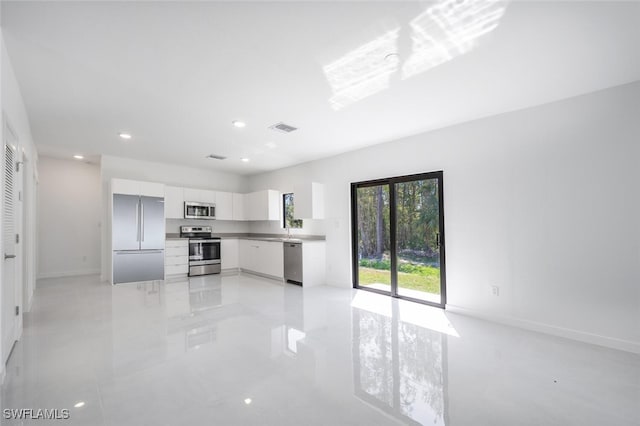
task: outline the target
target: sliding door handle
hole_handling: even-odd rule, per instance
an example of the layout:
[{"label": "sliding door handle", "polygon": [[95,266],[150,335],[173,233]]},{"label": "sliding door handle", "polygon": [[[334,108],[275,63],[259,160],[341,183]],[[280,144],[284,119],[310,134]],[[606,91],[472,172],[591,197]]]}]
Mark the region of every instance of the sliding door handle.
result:
[{"label": "sliding door handle", "polygon": [[15,254],[4,254],[4,258],[5,260],[9,259],[13,259],[17,257],[16,256]]}]

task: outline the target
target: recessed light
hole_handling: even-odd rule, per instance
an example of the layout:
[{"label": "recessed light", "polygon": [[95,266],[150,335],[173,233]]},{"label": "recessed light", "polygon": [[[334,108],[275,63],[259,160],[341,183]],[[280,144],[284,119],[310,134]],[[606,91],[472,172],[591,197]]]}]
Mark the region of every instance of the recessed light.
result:
[{"label": "recessed light", "polygon": [[119,137],[123,139],[128,140],[132,138],[132,135],[128,133],[119,133]]},{"label": "recessed light", "polygon": [[246,126],[246,123],[242,121],[236,120],[235,120],[232,122],[233,126],[234,126],[238,128],[242,128]]},{"label": "recessed light", "polygon": [[74,405],[75,408],[80,408],[84,406],[85,404],[84,400],[79,402]]},{"label": "recessed light", "polygon": [[244,162],[248,162],[251,160],[248,158],[244,157],[240,159],[242,160],[240,161]]},{"label": "recessed light", "polygon": [[247,405],[251,404],[252,400],[251,398],[246,398],[244,401],[245,404]]},{"label": "recessed light", "polygon": [[84,156],[82,155],[74,155],[73,158],[80,160],[84,159]]}]

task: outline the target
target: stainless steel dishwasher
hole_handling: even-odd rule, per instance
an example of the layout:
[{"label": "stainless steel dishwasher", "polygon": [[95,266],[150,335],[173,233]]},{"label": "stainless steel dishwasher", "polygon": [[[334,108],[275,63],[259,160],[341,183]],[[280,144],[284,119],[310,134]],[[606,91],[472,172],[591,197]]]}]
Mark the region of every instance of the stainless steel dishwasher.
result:
[{"label": "stainless steel dishwasher", "polygon": [[302,243],[298,242],[285,242],[283,243],[284,249],[284,281],[299,285],[302,285],[303,274],[302,255]]}]

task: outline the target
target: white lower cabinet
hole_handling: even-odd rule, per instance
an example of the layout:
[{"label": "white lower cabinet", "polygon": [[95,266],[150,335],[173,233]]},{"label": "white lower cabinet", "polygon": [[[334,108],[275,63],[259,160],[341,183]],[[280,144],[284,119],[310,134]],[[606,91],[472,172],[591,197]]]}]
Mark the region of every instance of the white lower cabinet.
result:
[{"label": "white lower cabinet", "polygon": [[280,278],[283,278],[284,274],[283,242],[273,242],[259,241],[260,245],[260,251],[258,259],[258,272],[268,275]]},{"label": "white lower cabinet", "polygon": [[188,239],[177,239],[175,240],[166,240],[165,245],[165,277],[177,275],[185,275],[189,273],[188,248]]},{"label": "white lower cabinet", "polygon": [[239,240],[239,265],[241,269],[251,271],[255,271],[256,260],[258,256],[258,250],[259,248],[258,241],[250,240],[244,240]]},{"label": "white lower cabinet", "polygon": [[303,287],[307,287],[326,284],[326,246],[325,241],[305,241],[302,245],[303,254],[302,258],[303,266],[303,279],[302,283]]},{"label": "white lower cabinet", "polygon": [[226,270],[239,268],[239,239],[229,238],[231,239],[221,239],[221,269]]},{"label": "white lower cabinet", "polygon": [[240,268],[243,270],[282,279],[284,275],[283,247],[281,242],[276,242],[253,240],[244,240],[240,240],[239,251],[239,260]]}]

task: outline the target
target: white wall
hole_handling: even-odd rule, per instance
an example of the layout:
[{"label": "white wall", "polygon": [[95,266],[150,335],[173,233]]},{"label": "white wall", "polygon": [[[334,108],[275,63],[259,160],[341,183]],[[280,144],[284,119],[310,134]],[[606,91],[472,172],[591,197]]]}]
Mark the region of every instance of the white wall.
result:
[{"label": "white wall", "polygon": [[100,273],[100,254],[101,200],[100,169],[98,165],[79,161],[54,158],[41,156],[39,166],[40,181],[38,199],[38,278]]},{"label": "white wall", "polygon": [[[21,307],[21,313],[29,309],[35,285],[35,237],[33,233],[28,231],[35,229],[36,214],[35,209],[35,196],[37,189],[37,179],[38,157],[32,138],[29,121],[24,104],[11,62],[7,53],[2,34],[0,34],[0,43],[1,47],[0,58],[0,105],[4,119],[8,122],[18,138],[17,159],[24,162],[17,176],[17,190],[26,195],[21,202],[18,198],[16,205],[17,230],[21,237],[21,244],[17,245],[16,274],[16,282],[19,292],[18,303]],[[0,330],[4,330],[7,325],[2,323],[2,295],[0,291]],[[4,362],[0,362],[0,382],[4,374]],[[4,141],[3,126],[0,125],[0,140]],[[3,274],[4,262],[0,261],[0,278]],[[18,333],[21,333],[22,323],[20,316]],[[4,176],[4,161],[0,168]],[[0,223],[2,223],[2,208],[0,208]],[[4,348],[0,347],[0,353],[4,353]]]},{"label": "white wall", "polygon": [[[110,230],[108,222],[108,209],[109,183],[112,178],[121,178],[163,183],[169,185],[242,193],[246,192],[247,178],[239,175],[211,170],[193,168],[184,166],[107,156],[101,156],[102,221],[105,225],[102,229],[102,266],[101,275],[103,280],[108,279],[110,265]],[[248,224],[225,221],[214,221],[214,231],[221,232],[248,232]],[[167,232],[177,232],[179,225],[192,223],[172,220],[167,222]]]},{"label": "white wall", "polygon": [[[583,96],[463,124],[273,172],[252,176],[249,181],[250,189],[278,188],[299,178],[325,183],[327,258],[327,280],[330,285],[351,287],[350,244],[350,182],[439,170],[444,170],[444,199],[446,242],[448,309],[632,351],[640,352],[640,145],[640,83],[636,82]],[[491,296],[490,285],[500,285],[500,297]]]}]

